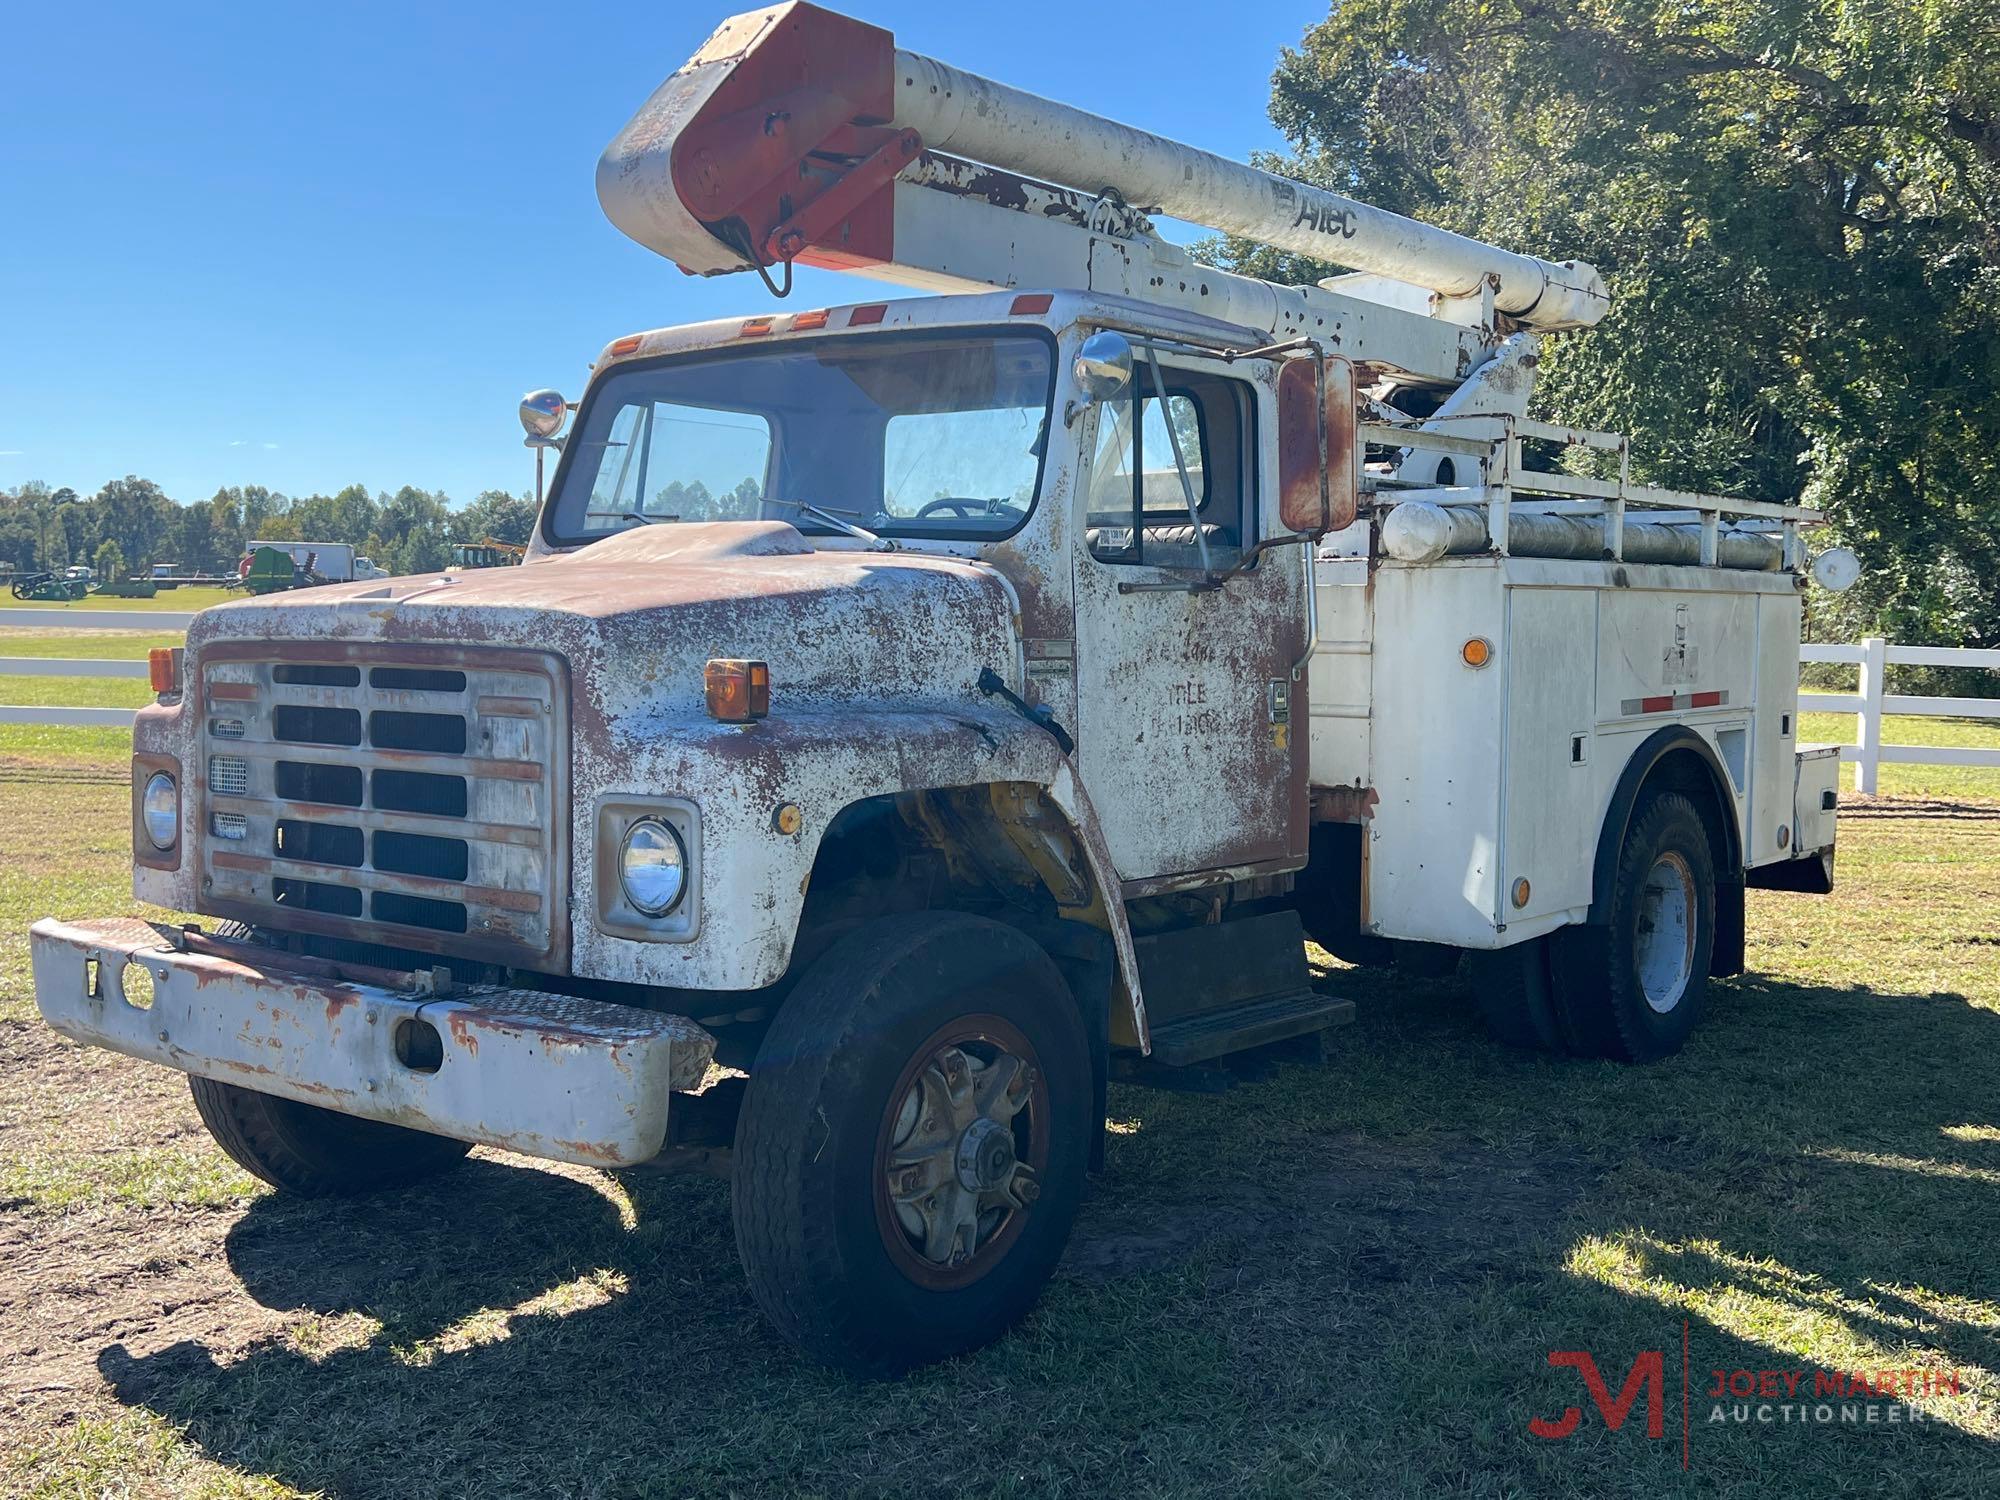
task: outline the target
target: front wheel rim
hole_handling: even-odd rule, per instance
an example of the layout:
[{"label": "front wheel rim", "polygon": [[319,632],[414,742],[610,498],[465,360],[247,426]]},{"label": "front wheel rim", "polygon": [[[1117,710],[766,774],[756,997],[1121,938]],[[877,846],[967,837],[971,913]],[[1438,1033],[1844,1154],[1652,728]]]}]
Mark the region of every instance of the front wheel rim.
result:
[{"label": "front wheel rim", "polygon": [[1034,1048],[1020,1029],[999,1016],[978,1014],[949,1023],[916,1049],[888,1096],[875,1151],[874,1190],[877,1228],[890,1257],[910,1280],[931,1290],[954,1290],[978,1280],[1002,1260],[1022,1233],[1048,1165],[1050,1112],[1047,1085]]},{"label": "front wheel rim", "polygon": [[1690,864],[1680,852],[1666,851],[1655,860],[1640,889],[1635,930],[1635,960],[1640,987],[1650,1009],[1659,1014],[1669,1013],[1680,1004],[1692,980],[1696,937],[1697,896],[1695,878]]}]

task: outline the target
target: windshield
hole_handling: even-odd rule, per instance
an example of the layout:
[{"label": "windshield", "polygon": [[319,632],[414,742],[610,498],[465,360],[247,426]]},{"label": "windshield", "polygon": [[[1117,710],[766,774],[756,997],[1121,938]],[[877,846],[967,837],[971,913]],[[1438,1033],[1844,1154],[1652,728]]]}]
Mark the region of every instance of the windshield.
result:
[{"label": "windshield", "polygon": [[548,533],[556,544],[588,541],[641,524],[778,518],[815,534],[840,534],[836,520],[885,536],[980,539],[1008,535],[1025,521],[1039,482],[1052,394],[1052,342],[1044,333],[881,334],[705,353],[613,372],[593,391],[568,442],[562,478],[549,506]]}]

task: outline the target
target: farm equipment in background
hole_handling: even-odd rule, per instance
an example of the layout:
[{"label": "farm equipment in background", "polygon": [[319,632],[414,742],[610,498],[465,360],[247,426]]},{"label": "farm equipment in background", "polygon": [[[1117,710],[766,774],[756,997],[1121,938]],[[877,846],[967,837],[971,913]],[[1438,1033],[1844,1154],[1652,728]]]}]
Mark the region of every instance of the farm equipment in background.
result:
[{"label": "farm equipment in background", "polygon": [[154,578],[147,576],[134,576],[123,579],[108,579],[91,587],[88,592],[93,596],[132,599],[151,599],[156,597],[159,587]]},{"label": "farm equipment in background", "polygon": [[53,572],[46,571],[15,577],[10,590],[15,599],[31,602],[76,602],[86,597],[89,591],[89,583],[86,579],[62,577]]},{"label": "farm equipment in background", "polygon": [[490,536],[476,543],[459,544],[454,547],[454,566],[466,569],[476,569],[518,565],[525,558],[526,548]]},{"label": "farm equipment in background", "polygon": [[307,552],[303,560],[295,559],[293,554],[277,547],[261,546],[247,555],[242,566],[241,583],[252,595],[261,596],[287,590],[319,586],[335,581],[317,571],[317,552]]}]

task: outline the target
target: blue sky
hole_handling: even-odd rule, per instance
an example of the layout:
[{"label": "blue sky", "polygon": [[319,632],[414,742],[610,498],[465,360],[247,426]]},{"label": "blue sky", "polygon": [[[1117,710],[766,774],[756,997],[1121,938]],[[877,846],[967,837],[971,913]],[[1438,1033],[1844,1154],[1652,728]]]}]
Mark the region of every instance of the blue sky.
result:
[{"label": "blue sky", "polygon": [[[415,483],[465,501],[485,487],[526,489],[532,473],[512,408],[523,390],[550,383],[574,395],[592,355],[617,333],[770,306],[753,276],[697,281],[618,234],[596,206],[592,172],[603,145],[657,84],[693,52],[733,4],[305,4],[268,0],[258,5],[26,3],[9,7],[0,69],[0,490],[33,478],[91,493],[109,478],[136,472],[187,501],[227,484],[262,483],[291,494]],[[896,32],[898,44],[1233,156],[1280,144],[1264,112],[1277,53],[1326,11],[1316,0],[1241,0],[1224,8],[1165,0],[1143,7],[1018,0],[1003,6],[854,3],[841,7]],[[860,298],[871,283],[803,271],[795,298],[805,306]]]}]

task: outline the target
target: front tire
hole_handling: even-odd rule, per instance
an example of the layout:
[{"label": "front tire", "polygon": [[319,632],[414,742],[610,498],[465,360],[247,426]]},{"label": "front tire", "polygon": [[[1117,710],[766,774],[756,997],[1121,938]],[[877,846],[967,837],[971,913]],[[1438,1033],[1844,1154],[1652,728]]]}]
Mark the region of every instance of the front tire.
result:
[{"label": "front tire", "polygon": [[1637,1063],[1658,1061],[1679,1051],[1703,1014],[1715,934],[1716,885],[1709,829],[1701,813],[1684,794],[1663,791],[1643,801],[1631,821],[1613,876],[1609,920],[1604,925],[1569,928],[1556,933],[1556,1011],[1577,1052]]},{"label": "front tire", "polygon": [[1087,1037],[1071,993],[1049,955],[1019,931],[988,919],[941,911],[885,918],[849,933],[818,959],[778,1013],[752,1069],[735,1140],[733,1198],[738,1248],[754,1297],[780,1332],[829,1365],[883,1377],[980,1347],[1004,1333],[1032,1307],[1061,1255],[1080,1199],[1090,1147],[1091,1073]]},{"label": "front tire", "polygon": [[278,1190],[298,1196],[339,1196],[407,1185],[457,1165],[471,1148],[466,1142],[342,1114],[190,1074],[190,1088],[197,1111],[215,1142],[241,1167]]}]

